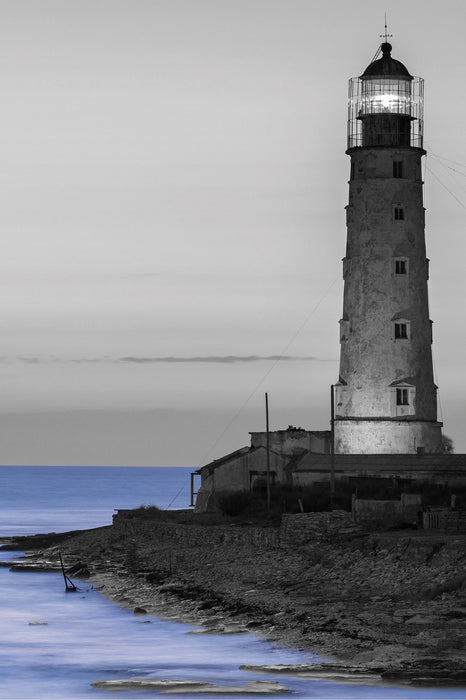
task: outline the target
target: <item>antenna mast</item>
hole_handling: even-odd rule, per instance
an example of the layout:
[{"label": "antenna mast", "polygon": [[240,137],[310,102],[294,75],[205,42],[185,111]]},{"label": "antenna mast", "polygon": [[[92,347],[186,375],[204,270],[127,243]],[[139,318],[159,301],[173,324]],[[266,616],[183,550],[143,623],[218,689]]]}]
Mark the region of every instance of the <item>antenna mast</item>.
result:
[{"label": "antenna mast", "polygon": [[[387,43],[389,38],[392,38],[393,35],[388,33],[387,18],[387,16],[385,12],[384,19],[384,34],[379,35],[380,38],[384,39],[384,42]],[[379,46],[371,62],[371,63],[375,61],[379,56],[381,52],[380,44]]]}]

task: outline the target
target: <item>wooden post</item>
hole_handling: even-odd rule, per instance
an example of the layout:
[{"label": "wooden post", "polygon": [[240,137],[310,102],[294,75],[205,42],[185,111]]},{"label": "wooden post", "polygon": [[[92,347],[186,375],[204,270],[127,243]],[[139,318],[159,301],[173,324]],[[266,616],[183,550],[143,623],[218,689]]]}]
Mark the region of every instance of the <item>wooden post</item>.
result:
[{"label": "wooden post", "polygon": [[61,566],[62,573],[64,578],[65,586],[65,591],[68,592],[75,592],[78,590],[74,583],[70,580],[70,578],[66,575],[62,558],[61,552],[58,552]]},{"label": "wooden post", "polygon": [[268,400],[268,395],[266,391],[265,396],[266,418],[266,458],[267,480],[267,512],[270,516],[271,504],[270,474],[270,452],[269,429],[269,423]]},{"label": "wooden post", "polygon": [[330,463],[330,510],[334,510],[335,484],[335,431],[334,408],[334,386],[332,383],[331,388],[331,433],[330,456],[331,456]]},{"label": "wooden post", "polygon": [[195,503],[194,502],[194,474],[195,473],[191,472],[190,477],[190,507],[194,507]]}]

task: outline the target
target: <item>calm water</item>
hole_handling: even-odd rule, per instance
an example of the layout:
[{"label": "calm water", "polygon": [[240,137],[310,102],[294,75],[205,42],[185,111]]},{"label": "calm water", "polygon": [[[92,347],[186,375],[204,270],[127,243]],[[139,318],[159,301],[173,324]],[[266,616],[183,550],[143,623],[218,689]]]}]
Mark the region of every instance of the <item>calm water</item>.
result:
[{"label": "calm water", "polygon": [[[248,636],[187,635],[189,626],[148,617],[135,617],[132,612],[118,607],[81,581],[82,593],[64,594],[61,576],[56,574],[10,572],[7,567],[0,567],[0,698],[7,700],[105,698],[109,699],[162,698],[168,696],[152,691],[130,691],[116,692],[92,688],[90,684],[95,680],[147,676],[152,678],[193,679],[223,685],[243,685],[250,680],[264,680],[273,676],[250,674],[237,670],[242,663],[265,664],[310,662],[316,658],[312,654],[283,649]],[[0,468],[0,536],[18,533],[61,531],[109,524],[114,508],[136,507],[144,503],[183,508],[189,503],[189,469],[89,468]],[[373,700],[453,700],[466,698],[466,691],[406,690],[350,686],[277,677],[278,681],[290,687],[291,697],[316,699]],[[13,558],[15,553],[3,552],[1,559]],[[223,697],[219,695],[193,696],[199,698]],[[31,622],[47,622],[40,625],[30,625]]]},{"label": "calm water", "polygon": [[62,532],[75,529],[82,529],[111,524],[114,509],[134,508],[143,505],[155,505],[164,509],[168,507],[180,509],[189,507],[191,468],[72,467],[0,467],[0,536],[49,532]]}]

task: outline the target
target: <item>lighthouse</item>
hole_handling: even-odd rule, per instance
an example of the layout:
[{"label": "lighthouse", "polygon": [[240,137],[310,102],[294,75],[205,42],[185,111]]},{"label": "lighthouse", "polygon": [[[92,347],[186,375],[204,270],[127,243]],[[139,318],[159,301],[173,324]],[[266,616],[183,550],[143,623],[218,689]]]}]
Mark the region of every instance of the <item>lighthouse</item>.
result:
[{"label": "lighthouse", "polygon": [[386,40],[380,47],[381,57],[371,62],[362,75],[349,81],[348,131],[347,153],[350,158],[349,200],[346,208],[347,228],[346,254],[343,260],[344,295],[342,317],[340,321],[340,376],[335,388],[334,441],[335,453],[441,453],[441,423],[437,421],[437,388],[434,382],[432,356],[432,322],[429,317],[428,296],[429,261],[426,257],[422,170],[423,146],[423,80],[410,74],[406,67],[391,56],[392,47]]}]

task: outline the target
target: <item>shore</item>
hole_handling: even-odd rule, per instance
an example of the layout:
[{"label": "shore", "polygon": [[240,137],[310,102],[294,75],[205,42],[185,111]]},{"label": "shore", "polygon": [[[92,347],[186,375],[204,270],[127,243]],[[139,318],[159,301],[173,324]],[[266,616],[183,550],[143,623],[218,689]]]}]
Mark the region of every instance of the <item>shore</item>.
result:
[{"label": "shore", "polygon": [[249,633],[270,641],[312,652],[326,664],[275,670],[310,677],[318,677],[325,673],[354,682],[367,676],[375,683],[435,687],[466,687],[466,535],[407,531],[359,535],[347,540],[298,548],[263,548],[230,545],[170,547],[151,538],[121,534],[109,526],[67,535],[48,535],[45,539],[21,538],[10,544],[29,551],[26,561],[18,566],[58,568],[58,550],[62,553],[70,578],[88,575],[95,588],[118,604],[134,610],[135,614],[145,614],[192,624],[199,634]]}]

